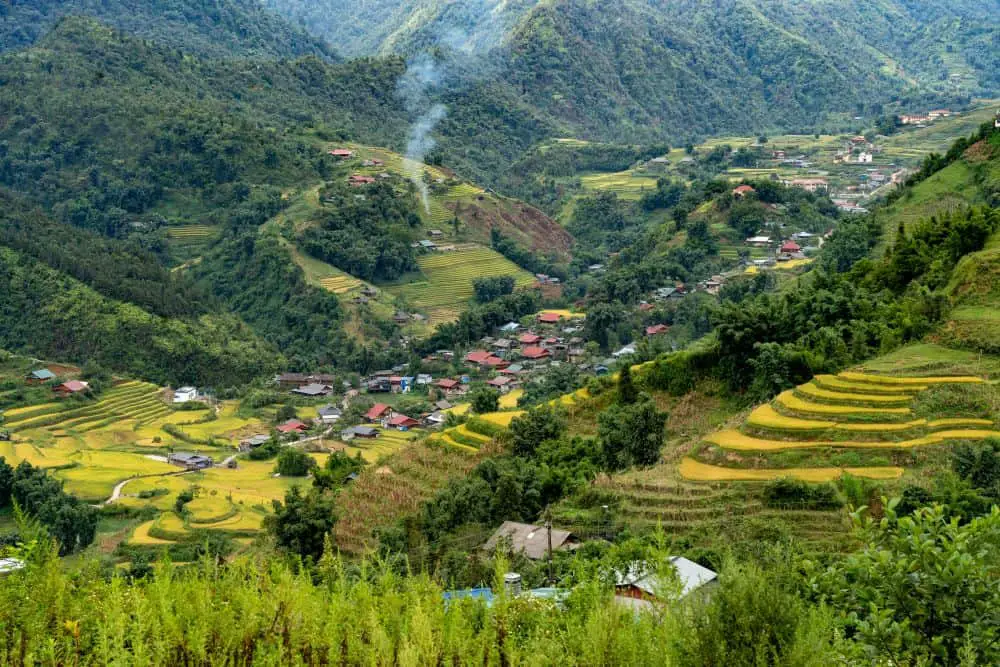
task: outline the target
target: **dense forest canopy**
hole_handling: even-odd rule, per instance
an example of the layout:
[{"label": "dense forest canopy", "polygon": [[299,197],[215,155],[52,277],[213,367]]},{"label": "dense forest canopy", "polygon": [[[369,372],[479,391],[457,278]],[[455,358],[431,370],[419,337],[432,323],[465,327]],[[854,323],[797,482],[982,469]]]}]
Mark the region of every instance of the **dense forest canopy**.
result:
[{"label": "dense forest canopy", "polygon": [[36,43],[65,16],[90,16],[140,37],[152,40],[166,46],[206,56],[225,57],[281,58],[313,55],[334,59],[334,52],[326,43],[264,8],[252,0],[143,0],[139,2],[127,0],[16,0],[0,4],[0,50],[18,49]]}]

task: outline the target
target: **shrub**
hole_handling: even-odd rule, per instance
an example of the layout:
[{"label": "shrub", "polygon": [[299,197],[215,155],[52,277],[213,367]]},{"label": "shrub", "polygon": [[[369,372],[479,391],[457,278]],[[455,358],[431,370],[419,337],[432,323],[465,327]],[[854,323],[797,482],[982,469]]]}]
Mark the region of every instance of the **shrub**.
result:
[{"label": "shrub", "polygon": [[764,491],[764,501],[770,507],[794,507],[802,509],[835,509],[841,507],[843,503],[838,496],[836,488],[829,484],[812,484],[793,478],[780,478],[767,484]]}]

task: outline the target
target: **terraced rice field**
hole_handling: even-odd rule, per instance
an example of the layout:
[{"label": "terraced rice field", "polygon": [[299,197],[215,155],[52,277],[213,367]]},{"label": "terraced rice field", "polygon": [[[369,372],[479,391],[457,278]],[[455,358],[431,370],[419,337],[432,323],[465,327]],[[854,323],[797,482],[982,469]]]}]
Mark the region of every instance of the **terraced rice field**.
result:
[{"label": "terraced rice field", "polygon": [[51,433],[64,434],[69,431],[86,432],[116,422],[130,419],[141,423],[155,420],[171,413],[171,409],[160,400],[158,387],[149,383],[127,382],[108,390],[97,402],[83,403],[68,400],[6,411],[4,425],[6,429],[15,434],[35,430],[44,430]]},{"label": "terraced rice field", "polygon": [[517,389],[511,391],[504,395],[499,400],[499,406],[501,410],[514,409],[518,406],[518,401],[524,392],[522,389]]},{"label": "terraced rice field", "polygon": [[827,482],[836,480],[846,473],[859,477],[881,480],[894,479],[902,476],[904,469],[897,467],[802,468],[766,469],[750,469],[723,467],[703,463],[689,457],[682,460],[678,470],[683,478],[694,481],[712,482],[727,481],[733,482],[748,481],[768,481],[786,477],[790,477],[809,482]]},{"label": "terraced rice field", "polygon": [[[757,407],[747,418],[741,428],[718,431],[703,438],[703,442],[728,452],[751,453],[760,456],[790,450],[826,449],[903,450],[1000,436],[1000,431],[991,419],[943,415],[936,418],[913,418],[911,405],[918,396],[936,386],[982,383],[982,378],[967,375],[907,377],[845,372],[835,376],[821,375],[811,382],[780,394],[773,403]],[[832,467],[802,468],[745,468],[714,465],[690,457],[682,462],[678,472],[685,478],[697,481],[751,481],[791,475],[810,481],[830,480],[839,476],[841,469]],[[860,476],[895,478],[903,473],[897,468],[861,468],[847,470]]]},{"label": "terraced rice field", "polygon": [[638,201],[644,194],[655,190],[657,186],[657,178],[649,176],[641,175],[630,170],[621,172],[597,174],[582,176],[580,180],[583,188],[588,191],[607,191],[616,193],[619,198],[632,201]]},{"label": "terraced rice field", "polygon": [[194,245],[204,243],[214,239],[218,234],[218,230],[214,227],[202,225],[188,225],[190,226],[173,227],[167,228],[167,235],[170,240],[176,243],[184,245]]},{"label": "terraced rice field", "polygon": [[342,276],[334,276],[322,279],[320,282],[323,288],[336,294],[343,294],[361,286],[363,282],[350,276],[344,275]]},{"label": "terraced rice field", "polygon": [[448,252],[440,252],[423,255],[418,258],[418,263],[425,280],[412,282],[407,284],[387,287],[393,294],[403,297],[414,308],[429,315],[432,324],[453,320],[469,304],[474,294],[473,282],[478,278],[510,275],[515,277],[517,287],[528,287],[535,281],[533,276],[491,249],[479,246],[467,246]]}]

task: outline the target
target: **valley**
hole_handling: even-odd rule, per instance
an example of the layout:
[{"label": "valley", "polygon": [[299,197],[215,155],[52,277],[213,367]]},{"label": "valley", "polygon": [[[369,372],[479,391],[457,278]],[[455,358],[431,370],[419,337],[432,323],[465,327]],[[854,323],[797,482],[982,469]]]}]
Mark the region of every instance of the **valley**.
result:
[{"label": "valley", "polygon": [[0,664],[341,664],[868,665],[993,664],[1000,661],[996,560],[1000,551],[1000,95],[996,2],[660,1],[527,1],[157,0],[134,8],[115,0],[0,4],[0,572]]}]

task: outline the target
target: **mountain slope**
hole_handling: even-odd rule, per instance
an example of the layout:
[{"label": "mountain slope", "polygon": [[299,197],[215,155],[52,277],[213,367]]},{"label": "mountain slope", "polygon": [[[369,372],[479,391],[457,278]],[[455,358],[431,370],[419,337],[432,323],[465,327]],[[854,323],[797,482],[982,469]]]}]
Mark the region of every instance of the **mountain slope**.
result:
[{"label": "mountain slope", "polygon": [[[832,123],[843,127],[855,114],[877,116],[885,103],[901,98],[915,106],[964,100],[970,95],[988,95],[997,91],[997,2],[918,3],[907,0],[852,1],[728,0],[706,3],[695,0],[626,0],[613,6],[587,0],[550,0],[527,2],[472,0],[461,2],[383,0],[360,5],[339,1],[268,0],[271,6],[352,53],[411,53],[433,47],[481,56],[490,49],[488,75],[459,57],[454,67],[474,87],[484,79],[505,81],[520,100],[570,132],[596,138],[619,139],[669,135],[678,138],[723,131],[751,132],[784,127],[816,128]],[[353,21],[331,20],[348,14]]]},{"label": "mountain slope", "polygon": [[238,56],[260,58],[291,57],[306,55],[333,57],[333,52],[324,42],[250,0],[33,0],[29,2],[0,3],[0,50],[23,48],[36,42],[66,16],[90,16],[146,39],[150,39],[170,47],[205,56]]}]

